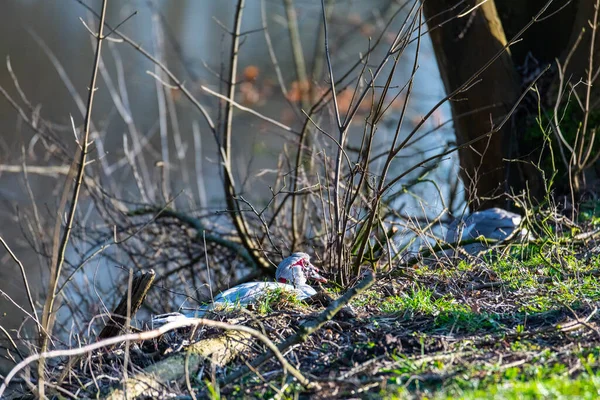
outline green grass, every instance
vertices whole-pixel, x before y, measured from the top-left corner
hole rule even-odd
[[[493,260],[487,266],[488,271],[496,276],[495,280],[504,282],[502,296],[513,297],[510,301],[518,305],[516,312],[510,313],[513,318],[525,318],[529,315],[544,314],[567,306],[577,308],[586,302],[600,301],[600,284],[597,277],[585,273],[598,267],[599,261],[597,256],[587,261],[580,260],[571,252],[564,248],[562,252],[554,251],[561,257],[553,257],[551,253],[542,257],[538,249],[527,249],[529,257],[521,259],[523,252],[513,253]],[[446,293],[442,295],[423,285],[413,285],[413,288],[398,295],[382,298],[381,293],[374,289],[369,291],[353,302],[353,306],[374,308],[381,314],[400,314],[407,320],[417,315],[435,317],[434,329],[450,329],[469,332],[486,331],[494,331],[503,327],[500,322],[504,315],[484,310],[474,310],[461,299],[462,293]],[[462,260],[455,269],[442,270],[424,266],[417,270],[417,274],[422,278],[433,277],[437,280],[449,280],[456,279],[472,270],[474,266]]]
[[[414,290],[395,296],[391,296],[380,302],[378,307],[380,312],[384,313],[407,312],[418,314],[433,315],[454,311],[468,311],[466,306],[457,302],[457,300],[449,296],[434,297],[434,292],[430,289],[424,288]]]
[[[591,224],[595,227],[600,224],[600,202],[594,200],[590,200],[592,201],[587,201],[580,204],[580,212],[578,218],[580,222],[587,222]]]
[[[381,293],[378,293],[375,289],[370,289],[363,294],[352,300],[351,305],[355,307],[364,307],[375,304],[381,300]]]
[[[385,389],[371,398],[408,399],[600,399],[600,380],[597,339],[589,329],[565,334],[560,332],[563,321],[586,318],[590,312],[590,304],[600,301],[600,279],[591,272],[599,268],[600,258],[596,256],[585,258],[570,244],[565,245],[554,238],[546,243],[518,247],[502,255],[473,262],[463,260],[450,267],[446,264],[419,265],[414,271],[415,279],[398,295],[382,297],[381,290],[373,289],[353,303],[378,315],[371,317],[371,326],[379,330],[379,319],[389,326],[414,326],[412,353],[393,352],[387,356],[393,360],[392,366],[379,370],[387,378]],[[436,337],[452,337],[456,342],[444,355],[436,346]],[[481,281],[503,283],[494,287],[466,289]],[[379,344],[376,340],[368,340],[360,348],[375,351]],[[494,306],[505,303],[511,305],[507,312],[494,312]],[[593,341],[572,339],[585,333]],[[486,343],[481,347],[468,338]],[[566,344],[571,340],[576,346]]]
[[[539,357],[532,359],[530,363],[519,366],[505,368],[500,364],[474,365],[456,374],[452,379],[430,379],[429,382],[409,379],[425,372],[430,376],[444,376],[444,363],[440,361],[419,365],[409,361],[399,363],[397,368],[386,372],[399,375],[396,379],[392,378],[388,380],[389,384],[388,389],[379,393],[382,399],[403,399],[417,397],[424,399],[466,399],[593,399],[600,398],[600,374],[593,371],[590,365],[598,365],[593,353],[581,358],[586,371],[573,378],[568,377],[569,366],[555,361],[553,354],[549,349],[541,352]]]
[[[591,400],[600,398],[600,377],[596,375],[585,375],[573,380],[569,380],[556,376],[546,379],[526,381],[527,382],[508,381],[488,386],[484,389],[464,390],[457,389],[446,391],[441,391],[431,396],[424,395],[422,399],[448,400],[453,399],[469,400],[482,399],[515,400],[538,399],[587,399]],[[410,398],[411,392],[407,389],[403,388],[392,394],[383,393],[381,398],[392,399],[403,399]]]
[[[278,306],[289,306],[291,305],[300,307],[304,307],[305,303],[297,298],[295,293],[281,289],[275,289],[268,291],[258,299],[259,300],[255,303],[256,311],[260,314],[267,314],[273,311]]]
[[[441,392],[435,395],[434,399],[500,399],[514,400],[529,399],[596,399],[600,397],[600,376],[585,374],[574,380],[565,379],[559,375],[555,375],[548,378],[538,379],[522,382],[517,380],[511,379],[501,382],[495,385],[490,385],[483,389],[479,389],[463,391],[458,390],[454,393],[450,394],[445,394]]]
[[[421,263],[396,275],[386,276],[370,290],[351,301],[359,316],[352,329],[338,328],[332,323],[329,334],[335,339],[314,340],[309,359],[316,357],[319,361],[306,361],[303,369],[318,377],[333,369],[361,371],[344,383],[335,383],[339,396],[379,399],[600,399],[600,339],[595,328],[600,322],[600,313],[594,314],[594,307],[600,300],[600,282],[596,272],[600,267],[600,256],[591,255],[583,246],[570,243],[571,231],[561,238],[548,227],[549,238],[545,241],[511,247],[506,252],[487,255],[480,259]],[[281,293],[273,292],[256,308],[259,313],[267,313],[283,302],[295,300],[283,298]],[[264,386],[257,392],[240,392],[235,395],[268,398],[278,395],[277,391]],[[294,398],[303,392],[302,387],[286,388],[280,398]],[[567,331],[562,328],[578,319],[587,321],[588,325]],[[363,382],[367,390],[358,392],[359,382]]]

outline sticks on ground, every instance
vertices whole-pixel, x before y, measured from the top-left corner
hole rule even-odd
[[[342,296],[335,301],[314,319],[301,325],[297,333],[284,341],[277,346],[278,352],[283,353],[294,345],[305,341],[312,334],[321,328],[325,323],[329,321],[344,307],[354,298],[365,291],[372,286],[375,281],[374,275],[371,271],[367,271],[366,276],[362,279],[358,285],[350,289]],[[250,364],[227,376],[223,383],[226,385],[239,379],[262,365],[273,357],[274,353],[270,350]]]
[[[179,328],[203,325],[223,329],[227,331],[239,332],[250,335],[258,339],[265,344],[278,359],[281,363],[284,369],[297,379],[303,386],[310,386],[310,382],[294,367],[288,363],[276,346],[271,340],[260,332],[252,328],[241,325],[234,325],[212,320],[199,318],[191,318],[176,321],[166,324],[154,330],[135,333],[130,333],[101,340],[82,347],[60,350],[55,350],[31,355],[20,362],[6,375],[3,382],[0,386],[0,398],[13,378],[28,365],[39,360],[60,357],[71,357],[89,353],[95,350],[130,341],[140,341],[154,339],[168,332]],[[338,306],[341,308],[345,302]],[[339,303],[340,300],[333,304]]]
[[[120,387],[109,394],[106,398],[108,400],[125,398],[125,394],[132,398],[144,395],[151,397],[158,397],[166,385],[174,381],[183,381],[187,374],[197,370],[205,359],[210,358],[213,363],[224,366],[241,351],[247,348],[252,335],[245,332],[233,332],[229,331],[216,337],[202,340],[190,346],[187,350],[176,354],[146,368],[142,372],[130,377]]]

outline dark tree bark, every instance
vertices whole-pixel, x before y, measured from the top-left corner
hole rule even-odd
[[[541,20],[530,27],[517,42],[480,76],[481,81],[451,101],[458,145],[489,131],[491,124],[506,114],[528,82],[526,72],[522,68],[517,72],[518,67],[537,62],[540,68],[551,63],[554,67],[547,75],[542,95],[547,107],[554,100],[557,74],[556,61],[562,64],[570,53],[570,59],[567,76],[572,83],[587,80],[591,37],[590,21],[593,17],[596,0],[556,0],[548,9]],[[518,0],[488,1],[467,15],[450,21],[439,27],[441,23],[468,10],[480,1],[468,1],[459,5],[459,0],[423,0],[423,6],[443,81],[448,93],[462,84],[512,38],[544,7],[548,0]],[[529,115],[538,111],[521,109],[505,127],[488,141],[483,140],[471,148],[460,152],[462,176],[474,209],[503,204],[502,199],[486,200],[487,196],[505,193],[517,193],[526,188],[534,199],[544,195],[542,177],[534,165],[539,158],[542,143],[526,143],[524,139]],[[600,39],[597,31],[594,68],[600,65]],[[461,114],[480,109],[485,110],[460,118]],[[576,50],[571,50],[585,28],[584,33]],[[505,163],[505,159],[518,159],[525,162]],[[598,99],[598,87],[593,87],[594,98]],[[579,85],[580,93],[586,85]]]
[[[425,0],[423,4],[442,78],[447,92],[457,89],[504,47],[507,41],[493,1],[489,1],[473,12],[461,18],[457,18],[439,27],[438,25],[463,11],[462,7],[449,12],[443,12],[450,9],[456,4],[458,0]],[[458,144],[464,143],[490,131],[494,125],[507,114],[520,94],[520,84],[509,51],[505,53],[489,67],[470,88],[451,99],[451,105]],[[504,138],[509,136],[509,123],[501,131],[460,151],[461,173],[469,199],[473,200],[473,208],[485,208],[496,205],[501,205],[502,199],[495,197],[506,190],[503,184],[506,180],[505,175],[503,157],[505,153]],[[464,116],[475,110],[481,111]]]

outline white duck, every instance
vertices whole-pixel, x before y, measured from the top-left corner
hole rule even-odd
[[[184,318],[198,318],[210,311],[245,307],[250,304],[256,303],[259,298],[270,291],[281,290],[293,293],[301,300],[311,297],[317,293],[315,289],[306,283],[308,278],[320,282],[328,282],[325,278],[320,275],[318,269],[310,263],[310,256],[302,252],[296,252],[283,260],[278,266],[276,272],[276,282],[247,282],[224,291],[215,297],[212,303],[185,314],[177,313],[171,313],[159,315],[153,318],[152,322],[156,326]]]

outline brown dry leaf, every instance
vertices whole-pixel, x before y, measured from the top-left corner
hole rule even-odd
[[[239,86],[241,96],[241,100],[242,104],[247,105],[252,105],[257,104],[260,100],[260,94],[253,82],[242,82]]]
[[[310,82],[306,81],[301,82],[293,81],[290,89],[287,96],[288,100],[293,102],[297,102],[301,101],[303,94],[308,92],[310,88]]]
[[[253,65],[250,65],[245,67],[243,72],[244,78],[245,80],[249,81],[253,81],[257,79],[261,70],[258,67]]]

